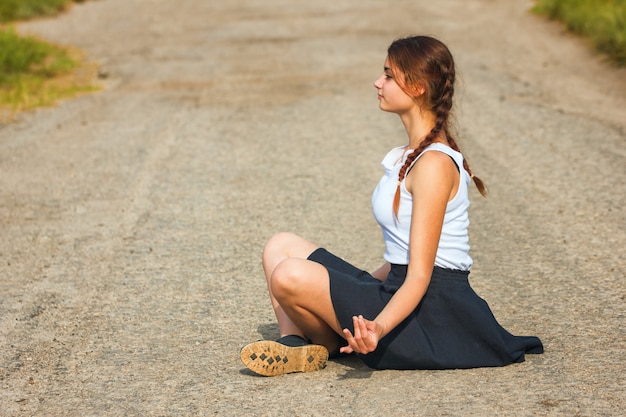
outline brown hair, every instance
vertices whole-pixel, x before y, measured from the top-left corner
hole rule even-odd
[[[394,77],[403,91],[417,101],[424,110],[430,111],[436,116],[435,125],[420,144],[407,158],[399,173],[398,183],[393,204],[393,211],[397,218],[400,201],[400,185],[413,161],[431,144],[443,134],[447,140],[451,148],[461,152],[450,130],[450,118],[453,102],[455,75],[455,66],[453,58],[448,48],[441,42],[431,37],[425,36],[416,36],[396,40],[388,47],[388,58]],[[466,160],[464,158],[464,168],[473,180],[481,195],[486,196],[486,189],[482,181],[472,173]],[[424,93],[420,95],[416,92],[424,88]]]

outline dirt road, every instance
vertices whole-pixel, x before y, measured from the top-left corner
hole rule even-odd
[[[21,116],[0,128],[0,416],[218,415],[223,416],[618,416],[626,409],[625,381],[626,161],[626,74],[593,55],[582,41],[564,33],[560,26],[528,14],[531,2],[518,0],[338,1],[236,0],[232,1],[100,0],[74,6],[67,15],[20,25],[19,30],[80,47],[108,74],[103,91]],[[245,342],[277,335],[258,256],[265,240],[276,231],[292,230],[369,269],[381,263],[382,241],[370,211],[370,194],[381,173],[380,162],[387,149],[404,144],[405,137],[397,117],[379,111],[372,83],[381,71],[387,45],[396,37],[417,33],[433,34],[445,41],[455,54],[461,76],[457,116],[463,151],[491,191],[487,200],[472,192],[472,285],[490,304],[500,322],[514,333],[540,335],[547,353],[506,368],[444,371],[372,371],[352,358],[331,362],[323,372],[271,378],[254,377],[239,363],[238,350]]]

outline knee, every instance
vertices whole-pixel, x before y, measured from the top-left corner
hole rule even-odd
[[[298,268],[298,260],[290,258],[288,258],[278,264],[271,275],[269,284],[272,294],[279,300],[287,298],[296,294],[302,285]]]
[[[275,265],[283,259],[287,257],[288,251],[296,235],[288,232],[283,232],[274,235],[267,240],[263,249],[262,260],[264,265]]]
[[[290,242],[292,242],[296,235],[288,232],[282,232],[276,234],[269,238],[265,244],[263,251],[264,256],[266,254],[280,252],[289,247]]]

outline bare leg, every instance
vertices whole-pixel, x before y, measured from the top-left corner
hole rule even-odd
[[[289,258],[293,258],[306,259],[311,253],[317,249],[316,245],[296,235],[289,233],[280,233],[270,238],[267,242],[264,248],[262,259],[263,266],[268,286],[269,294],[272,306],[274,310],[278,323],[281,337],[286,335],[293,334],[301,336],[305,336],[302,330],[297,327],[286,314],[274,295],[271,287],[271,283],[273,272],[280,263]]]
[[[311,339],[314,343],[324,345],[331,351],[337,348],[337,334],[341,334],[341,329],[336,317],[330,297],[330,288],[328,272],[325,267],[315,262],[306,260],[311,253],[316,250],[318,246],[298,236],[288,233],[282,233],[272,237],[266,244],[263,254],[263,265],[268,285],[271,302],[277,318],[281,336],[295,334]]]

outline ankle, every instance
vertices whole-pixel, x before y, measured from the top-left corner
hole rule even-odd
[[[287,346],[294,347],[304,346],[312,343],[310,340],[306,339],[302,336],[295,334],[291,334],[289,335],[285,335],[276,340],[276,342],[280,343]]]

